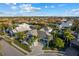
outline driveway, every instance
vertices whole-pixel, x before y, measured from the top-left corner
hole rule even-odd
[[[58,56],[56,55],[60,56],[64,55],[60,53],[53,51],[55,52],[51,52],[45,53],[43,49],[42,51],[43,46],[40,42],[38,45],[39,46],[34,46],[30,49],[32,49],[32,52],[27,56]]]
[[[38,46],[32,46],[31,50],[32,48],[32,52],[28,55],[31,56],[37,56],[41,54],[43,54],[43,52],[42,47],[43,47],[41,43],[38,43]]]
[[[0,43],[3,47],[4,51],[4,56],[24,56],[26,54],[24,54],[18,50],[14,47],[8,44],[6,41],[2,40],[1,39]]]

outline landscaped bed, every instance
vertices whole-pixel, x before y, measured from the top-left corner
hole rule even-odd
[[[25,50],[29,52],[31,52],[31,50],[29,46],[22,44],[17,40],[14,40],[14,43]]]

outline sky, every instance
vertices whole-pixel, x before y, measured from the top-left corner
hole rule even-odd
[[[0,3],[0,16],[79,16],[79,3]]]

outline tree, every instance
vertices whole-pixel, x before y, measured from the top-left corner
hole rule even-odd
[[[33,36],[28,40],[29,45],[30,44],[31,45],[36,41],[37,37]]]
[[[51,41],[51,36],[48,36],[47,45],[47,47],[49,47],[50,39]]]
[[[8,26],[8,29],[12,30],[16,28],[16,25],[14,24],[10,26]]]
[[[54,40],[50,40],[49,45],[49,46],[51,49],[55,47],[54,42]]]
[[[0,29],[1,33],[0,34],[4,34],[6,29],[7,29],[8,26],[4,25],[5,24],[0,24]]]
[[[66,44],[65,45],[66,47],[70,46],[70,41],[75,39],[74,34],[73,36],[70,30],[65,30],[64,33],[63,33]]]
[[[35,25],[35,26],[38,31],[41,27],[40,25]]]
[[[75,38],[74,35],[73,36],[70,30],[65,30],[64,33],[65,39],[68,41],[70,41],[74,39]]]
[[[64,48],[64,44],[65,44],[63,40],[62,39],[57,37],[54,42],[55,46],[56,47],[60,48]]]
[[[72,30],[77,32],[78,34],[79,32],[79,20],[77,19],[76,18],[73,22],[73,26],[71,28]]]
[[[19,37],[19,41],[21,41],[26,38],[27,34],[26,36],[26,33],[22,32],[19,32],[15,34],[17,35],[15,36]]]
[[[11,26],[13,30],[14,29],[16,28],[16,27],[15,23],[14,25]]]
[[[1,23],[0,25],[0,30],[3,30],[4,28],[4,27]]]
[[[53,39],[54,39],[59,36],[59,34],[58,30],[55,30],[51,32],[51,33],[53,37]]]

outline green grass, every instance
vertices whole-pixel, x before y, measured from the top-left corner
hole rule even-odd
[[[46,50],[51,50],[51,49],[47,47],[44,47],[41,49]]]
[[[22,44],[17,40],[14,40],[14,43],[25,50],[29,52],[31,52],[31,48],[30,50],[29,46]]]

